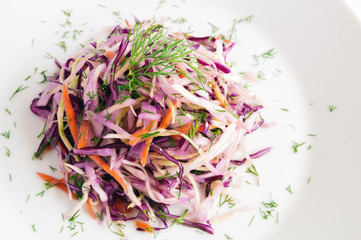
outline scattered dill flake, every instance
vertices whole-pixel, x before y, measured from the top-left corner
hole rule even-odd
[[[312,103],[309,104],[310,106],[314,105],[313,101]]]
[[[312,145],[308,145],[307,151],[308,150],[312,149]]]
[[[34,223],[32,226],[31,226],[34,232],[36,232],[35,225]]]
[[[10,110],[6,108],[5,110],[10,116],[11,114]]]
[[[254,214],[251,220],[248,225],[248,227],[250,227],[255,217],[255,216]]]
[[[244,182],[250,185],[253,185],[248,181],[247,180]]]
[[[306,144],[306,142],[298,143],[294,141],[293,140],[294,145],[293,143],[293,149],[296,154],[298,152],[298,148],[301,146]]]
[[[311,180],[311,176],[310,176],[307,181],[307,184],[309,184]]]
[[[70,23],[69,18],[67,18],[64,24],[60,24],[60,26],[64,27],[67,26],[71,27],[71,21]]]
[[[72,10],[68,11],[62,10],[63,14],[67,17],[70,17],[72,12]]]
[[[247,17],[243,20],[250,23],[251,22],[254,15],[251,15]]]
[[[26,202],[27,204],[28,202],[30,197],[30,193],[27,197]]]
[[[11,183],[12,180],[12,176],[13,175],[9,174],[9,179]]]
[[[16,128],[16,123],[15,120],[13,126],[14,124],[14,128]]]
[[[245,171],[247,172],[245,173],[250,173],[256,176],[258,176],[258,173],[254,165],[253,165]]]
[[[35,39],[33,37],[31,44],[32,48],[34,45],[34,43]]]
[[[77,35],[80,36],[81,34],[82,32],[83,34],[83,30],[73,30],[73,41],[76,41],[77,39]]]
[[[278,207],[278,203],[276,203],[272,198],[270,202],[262,202],[263,208],[262,210],[261,206],[259,209],[262,216],[266,221],[267,219],[268,221],[269,217],[274,217],[273,214],[277,208]]]
[[[285,108],[280,108],[282,111],[289,112],[289,110]]]
[[[237,25],[243,22],[250,23],[253,17],[253,15],[251,15],[245,18],[234,19],[233,22],[232,29],[231,27],[229,38],[228,38],[231,42],[233,38],[236,34],[237,28],[236,30],[236,25]]]
[[[329,111],[332,112],[338,107],[334,105],[330,105],[329,107]]]
[[[262,80],[266,80],[265,77],[265,73],[264,72],[260,70],[257,76],[258,79]]]
[[[11,152],[10,154],[10,149],[6,147],[4,147],[6,150],[6,154],[9,158],[10,156]]]
[[[50,165],[49,164],[49,168],[53,171],[51,172],[55,172],[57,169],[53,167]]]
[[[42,197],[44,195],[45,191],[45,190],[42,191],[35,195],[38,196]]]
[[[232,240],[234,239],[226,234],[225,235],[226,239],[228,240]]]
[[[208,23],[212,28],[212,32],[213,34],[219,30],[219,28],[213,24],[209,22]]]
[[[43,76],[43,80],[40,82],[39,83],[41,84],[47,82],[47,78],[46,74],[45,74],[47,70],[45,70],[39,73]]]
[[[288,185],[286,188],[286,189],[289,193],[293,194],[293,191],[291,189],[291,185]]]
[[[27,86],[23,87],[23,85],[22,85],[18,87],[12,95],[9,100],[13,100],[11,99],[18,93],[22,91],[27,88],[29,87]]]
[[[219,205],[219,207],[221,207],[226,203],[230,204],[229,205],[229,208],[233,208],[235,205],[234,200],[227,194],[224,200],[222,200],[222,194],[220,194]]]
[[[60,234],[62,234],[64,227],[63,225],[60,230]]]
[[[44,54],[44,57],[49,59],[53,59],[53,56],[49,53],[47,52],[45,56]]]
[[[273,48],[259,55],[255,55],[254,53],[253,58],[255,61],[255,65],[259,65],[260,63],[264,63],[265,61],[269,59],[273,59],[277,53],[276,51],[275,53],[275,48]]]
[[[70,236],[73,237],[78,233],[78,232],[79,231],[75,232],[75,233]]]
[[[315,137],[317,135],[313,134],[307,134],[307,136],[310,136]]]
[[[173,23],[182,24],[186,23],[188,21],[184,18],[183,17],[173,20],[172,21]]]
[[[106,8],[106,6],[101,4],[97,4],[99,7]]]
[[[6,131],[0,134],[2,136],[6,138],[7,139],[11,138],[10,137],[10,130],[9,130],[7,131]]]
[[[25,80],[25,81],[31,78],[31,75],[30,75],[26,77]]]
[[[120,12],[119,11],[115,11],[111,13],[113,13],[113,15],[118,16],[120,16]]]
[[[67,38],[69,36],[67,36],[69,33],[69,31],[65,31],[62,36],[61,38]]]
[[[39,68],[35,67],[34,72],[35,75],[36,73],[38,69]]]
[[[279,212],[277,212],[276,221],[278,225],[279,222]]]
[[[160,0],[159,4],[158,5],[155,10],[156,11],[165,3],[168,1],[164,0]]]
[[[67,49],[67,47],[65,41],[62,41],[56,44],[56,45],[63,49],[65,53]]]

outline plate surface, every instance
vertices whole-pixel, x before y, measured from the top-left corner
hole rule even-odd
[[[44,156],[43,160],[32,160],[32,156],[40,141],[36,136],[42,131],[42,122],[29,111],[31,100],[43,89],[41,72],[46,70],[49,75],[56,69],[51,56],[55,56],[62,62],[76,52],[80,43],[84,42],[104,27],[116,24],[123,18],[132,19],[132,13],[140,19],[145,19],[155,16],[169,16],[173,19],[185,18],[187,22],[176,26],[197,35],[207,35],[213,31],[210,23],[218,27],[228,37],[234,20],[253,15],[251,23],[243,22],[236,25],[237,46],[229,58],[235,62],[234,71],[264,74],[265,80],[257,86],[252,86],[267,103],[264,116],[270,123],[277,122],[274,127],[260,131],[249,139],[247,145],[250,152],[273,145],[273,152],[255,161],[260,178],[258,183],[251,175],[243,175],[250,184],[231,190],[241,200],[233,210],[235,215],[213,225],[217,234],[211,236],[192,229],[176,226],[158,234],[155,238],[160,240],[195,239],[227,239],[278,240],[301,239],[316,240],[361,239],[360,219],[361,211],[361,159],[359,153],[361,126],[359,120],[361,116],[360,82],[361,30],[360,23],[342,1],[336,0],[293,0],[189,1],[110,1],[50,1],[40,0],[35,1],[7,1],[0,16],[2,56],[0,60],[1,75],[0,104],[1,133],[10,130],[10,139],[0,136],[1,160],[0,177],[2,216],[0,220],[0,236],[5,239],[85,239],[120,239],[104,226],[93,221],[85,211],[81,211],[75,231],[71,230],[67,221],[62,219],[62,214],[70,211],[76,205],[61,192],[50,189],[42,196],[35,196],[45,188],[42,182],[36,175],[36,171],[52,174],[49,164],[56,167],[57,156],[51,153]],[[259,210],[263,201],[268,202],[272,199],[278,203],[277,209],[268,220],[263,219]],[[134,231],[134,223],[128,223],[125,231],[128,239],[154,239],[153,235]],[[274,58],[256,64],[253,55],[259,55],[274,48]],[[12,94],[19,86],[28,87],[9,100]],[[71,11],[69,19],[71,26],[65,25],[66,17],[62,10]],[[304,143],[295,154],[293,148],[294,143]],[[66,41],[67,52],[56,44]],[[293,194],[286,190],[289,185]],[[336,107],[331,113],[330,106]],[[72,40],[74,33],[77,40]]]

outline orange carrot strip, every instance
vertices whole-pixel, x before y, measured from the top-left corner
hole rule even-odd
[[[226,107],[226,103],[227,103],[226,99],[222,93],[218,85],[214,83],[211,83],[213,89],[216,96],[220,102],[222,107]]]
[[[192,121],[189,122],[181,126],[174,128],[174,130],[182,133],[187,135],[189,132],[192,126]],[[174,140],[178,140],[182,139],[182,136],[178,135],[171,135],[173,136],[169,136]]]
[[[80,134],[81,134],[80,138],[78,142],[78,149],[80,149],[89,146],[90,141],[91,141],[90,137],[91,133],[91,126],[88,120],[84,120],[84,121],[80,128]]]
[[[147,162],[148,156],[150,145],[152,142],[153,138],[148,138],[146,141],[144,148],[142,150],[141,155],[141,159],[140,161],[143,167],[145,166]]]
[[[121,176],[114,170],[110,170],[110,168],[104,161],[100,156],[96,155],[90,155],[89,158],[99,166],[102,168],[109,174],[113,177],[114,177],[117,182],[122,186],[125,192],[128,192],[128,190],[127,186]]]
[[[64,178],[60,179],[57,179],[51,176],[38,172],[37,171],[38,176],[42,178],[45,181],[49,182],[50,185],[55,185],[56,183],[56,187],[62,190],[66,193],[68,193],[68,192],[67,188],[65,184],[65,180]]]
[[[131,135],[131,139],[129,141],[129,145],[132,146],[136,145],[138,143],[142,140],[140,136],[145,134],[149,132],[153,126],[157,124],[158,121],[157,120],[153,120],[149,125],[144,128],[137,131],[133,134]]]
[[[96,219],[96,216],[92,208],[89,197],[87,200],[87,208],[92,218]]]
[[[144,230],[147,232],[152,233],[154,232],[154,228],[152,227],[148,224],[144,222],[138,221],[136,221],[136,227]]]
[[[168,111],[162,120],[159,127],[164,129],[168,127],[170,124],[172,120],[173,114],[173,109],[171,108],[170,107]],[[173,104],[175,105],[177,104],[177,100],[175,100]]]
[[[130,30],[132,28],[127,19],[125,19],[126,24]]]
[[[74,142],[77,143],[78,139],[78,130],[76,124],[76,117],[75,112],[72,106],[68,92],[68,89],[66,85],[63,85],[63,95],[65,110],[67,117],[68,115],[67,121],[69,125],[69,128],[71,132]]]
[[[141,152],[141,157],[140,161],[143,167],[146,165],[148,157],[149,151],[150,146],[154,138],[153,137],[149,137],[151,138],[146,139],[145,145]],[[148,129],[150,130],[154,129],[158,127],[158,123],[156,120],[153,125],[151,125]]]
[[[227,44],[231,44],[232,42],[232,41],[225,39],[224,38],[224,42]]]
[[[108,59],[112,59],[116,54],[112,51],[106,51],[104,54]]]

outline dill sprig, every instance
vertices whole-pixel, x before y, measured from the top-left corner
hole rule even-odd
[[[220,194],[219,203],[219,207],[221,207],[226,203],[227,203],[229,204],[229,208],[233,208],[235,205],[234,200],[227,194],[223,200],[222,199],[222,194]]]
[[[289,185],[285,188],[289,193],[293,194],[293,192],[291,188],[291,185]]]
[[[27,86],[23,87],[23,85],[20,85],[15,91],[12,95],[9,100],[13,100],[11,99],[18,93],[22,91],[27,88],[29,87]]]
[[[292,147],[293,147],[294,152],[297,153],[298,152],[298,148],[301,146],[306,144],[306,142],[298,143],[294,141],[292,142],[294,143]]]
[[[7,131],[6,131],[0,134],[2,136],[6,138],[7,139],[11,138],[10,137],[10,130],[9,130]]]
[[[10,157],[11,153],[9,148],[5,147],[4,148],[6,149],[6,153],[7,157]]]
[[[141,80],[141,76],[151,79],[159,77],[160,75],[167,76],[174,74],[180,75],[177,64],[182,63],[186,64],[188,68],[195,72],[198,76],[197,80],[201,83],[199,87],[203,88],[202,82],[204,77],[196,66],[198,66],[196,59],[190,55],[194,50],[190,48],[190,44],[184,39],[177,40],[172,37],[164,26],[152,22],[149,27],[142,23],[135,24],[133,34],[134,39],[132,43],[132,53],[129,60],[129,71],[125,78],[129,81],[127,85],[123,85],[123,89],[129,90],[131,94],[133,91],[137,92],[141,88],[148,92],[149,92],[149,88],[155,87],[152,84]],[[194,77],[187,72],[180,73],[192,80]],[[141,64],[147,61],[147,64]]]
[[[338,107],[334,105],[330,105],[329,107],[329,111],[332,112]]]

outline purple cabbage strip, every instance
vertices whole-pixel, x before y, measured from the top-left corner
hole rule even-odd
[[[272,150],[272,147],[268,147],[250,155],[248,156],[252,159],[256,159],[266,154]],[[231,160],[231,164],[232,163],[239,166],[244,164],[247,160],[245,157],[244,159],[240,160]]]
[[[168,154],[164,149],[157,145],[152,143],[150,146],[150,149],[153,151],[158,153],[162,155],[170,161],[177,165],[179,167],[179,171],[180,187],[179,191],[181,191],[183,187],[183,173],[184,169],[182,165],[179,161]]]
[[[31,111],[36,115],[44,119],[48,118],[47,117],[50,113],[50,107],[46,105],[47,106],[37,106],[37,104],[39,100],[39,98],[35,98],[32,102],[30,106]]]

